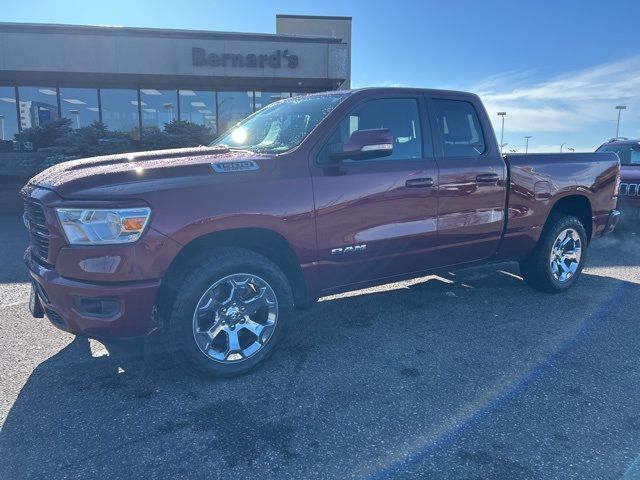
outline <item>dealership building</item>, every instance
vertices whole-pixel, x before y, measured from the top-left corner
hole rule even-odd
[[[254,111],[276,100],[301,93],[350,88],[351,17],[276,15],[276,34],[95,26],[0,23],[0,140],[11,140],[16,132],[59,118],[70,118],[75,129],[99,120],[112,130],[126,132],[135,137],[145,127],[163,128],[165,123],[180,119],[204,125],[214,133],[219,133]]]

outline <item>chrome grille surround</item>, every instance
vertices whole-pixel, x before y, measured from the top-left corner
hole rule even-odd
[[[48,260],[49,252],[49,242],[50,234],[45,215],[42,205],[38,202],[30,198],[24,197],[24,213],[23,218],[25,225],[29,230],[30,244],[32,247],[32,252],[39,258],[44,261]]]

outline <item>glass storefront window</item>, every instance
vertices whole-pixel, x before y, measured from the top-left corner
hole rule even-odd
[[[206,126],[214,136],[217,132],[215,93],[210,91],[179,90],[180,114],[180,119],[186,121]]]
[[[290,97],[290,92],[265,92],[255,91],[255,109],[256,111],[270,104],[283,99]]]
[[[142,121],[142,127],[156,127],[161,130],[163,129],[165,124],[173,121],[177,116],[177,99],[176,90],[140,89]]]
[[[14,87],[4,87],[0,86],[0,140],[5,141],[9,141],[13,140],[14,136],[18,131],[18,125],[16,107],[15,91]]]
[[[133,89],[100,89],[103,122],[109,129],[128,133],[135,138],[139,138],[138,111],[138,103],[137,90]]]
[[[79,128],[88,126],[95,121],[99,121],[98,94],[97,89],[83,88],[60,88],[61,116],[72,120],[71,128]]]
[[[254,111],[253,106],[253,91],[243,91],[241,92],[218,92],[218,104],[219,126],[219,131],[224,132],[240,121],[244,119]]]
[[[18,91],[19,101],[20,123],[23,130],[29,128],[40,126],[50,121],[58,119],[57,92],[55,87],[39,87],[19,87]]]

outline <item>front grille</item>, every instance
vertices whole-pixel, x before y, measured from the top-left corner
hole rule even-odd
[[[32,251],[40,258],[45,261],[48,258],[49,246],[49,230],[47,226],[46,218],[42,206],[38,203],[32,200],[24,199],[25,218],[27,221],[30,237],[30,243],[32,247]]]
[[[619,194],[621,196],[640,196],[640,188],[639,184],[633,183],[620,183]]]

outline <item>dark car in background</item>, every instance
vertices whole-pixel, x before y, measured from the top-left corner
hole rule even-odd
[[[621,226],[629,227],[637,224],[640,219],[640,139],[614,139],[598,147],[597,152],[613,152],[617,154],[621,162],[621,182],[619,192],[618,209],[621,213],[621,217],[620,222]]]

